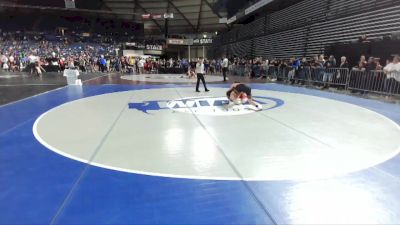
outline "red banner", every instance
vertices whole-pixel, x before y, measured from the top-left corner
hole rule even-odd
[[[142,19],[150,19],[151,15],[152,14],[142,14]]]

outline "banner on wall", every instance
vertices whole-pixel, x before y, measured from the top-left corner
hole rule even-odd
[[[192,45],[193,43],[193,39],[176,39],[170,38],[172,39],[167,39],[167,44],[170,45]]]
[[[186,45],[184,46],[193,45],[210,45],[213,43],[213,39],[211,38],[198,38],[196,39],[168,39],[167,42],[170,45]]]
[[[209,38],[202,38],[200,39],[193,39],[193,45],[209,45],[213,43],[213,39]]]
[[[161,45],[156,45],[146,44],[145,49],[148,50],[154,50],[161,51],[163,50],[163,46]]]
[[[126,42],[125,45],[127,47],[130,49],[135,50],[153,50],[162,51],[163,49],[163,45],[157,44],[145,44],[137,42]]]

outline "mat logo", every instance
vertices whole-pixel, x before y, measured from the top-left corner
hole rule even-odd
[[[225,97],[193,97],[191,98],[186,98],[174,100],[162,100],[146,101],[138,103],[128,103],[129,109],[137,110],[147,114],[151,114],[149,112],[169,109],[175,112],[186,113],[190,113],[202,115],[211,115],[215,116],[232,115],[242,115],[251,113],[256,112],[257,109],[253,106],[249,104],[229,106],[229,100]],[[270,110],[281,106],[285,103],[283,100],[275,98],[259,96],[255,96],[254,100],[262,106],[262,110]]]

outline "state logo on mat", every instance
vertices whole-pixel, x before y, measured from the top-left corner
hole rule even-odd
[[[187,97],[189,98],[184,98],[172,100],[151,101],[137,102],[133,102],[128,104],[130,109],[138,110],[148,114],[153,113],[159,110],[165,110],[169,109],[174,112],[185,113],[191,113],[200,115],[221,116],[243,115],[255,112],[259,109],[249,103],[231,106],[229,104],[229,100],[225,97]],[[284,101],[280,99],[262,96],[255,96],[254,99],[262,110],[270,110],[282,106],[284,103]]]

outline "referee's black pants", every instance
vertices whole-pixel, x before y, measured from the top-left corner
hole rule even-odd
[[[223,73],[223,76],[224,80],[222,81],[226,81],[227,71],[228,73],[228,68],[227,67],[223,67],[222,69]]]
[[[200,80],[201,80],[203,84],[206,91],[208,90],[206,86],[206,84],[205,79],[203,74],[199,73],[197,74],[197,78],[196,91],[199,91]]]

